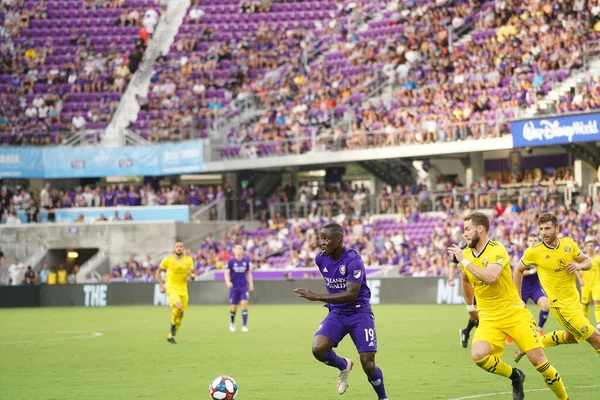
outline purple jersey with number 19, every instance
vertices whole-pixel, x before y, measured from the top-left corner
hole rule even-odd
[[[352,249],[344,248],[342,255],[337,261],[328,256],[324,256],[321,252],[316,256],[315,261],[321,272],[325,280],[325,285],[329,294],[334,294],[346,291],[347,282],[356,282],[362,284],[355,302],[346,304],[326,304],[331,311],[336,310],[343,314],[365,311],[370,311],[370,300],[371,294],[366,282],[366,276],[364,264],[358,252]]]
[[[322,322],[315,335],[323,335],[330,339],[334,347],[349,333],[359,353],[377,352],[377,343],[374,316],[372,312],[370,302],[371,292],[367,285],[364,263],[356,250],[344,248],[341,257],[337,260],[333,260],[330,256],[326,256],[321,253],[315,258],[315,262],[319,268],[325,280],[325,285],[329,294],[336,294],[346,291],[347,282],[356,282],[362,284],[355,302],[342,304],[325,304],[330,311]]]

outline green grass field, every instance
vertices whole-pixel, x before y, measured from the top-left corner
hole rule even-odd
[[[338,397],[335,387],[337,371],[314,361],[311,352],[312,337],[327,310],[311,304],[303,306],[254,306],[250,308],[249,333],[228,332],[228,306],[195,306],[188,309],[176,346],[166,342],[170,309],[157,307],[57,308],[0,310],[0,399],[12,400],[23,399],[209,399],[207,388],[213,377],[223,374],[230,375],[237,380],[240,390],[238,399],[326,400]],[[379,350],[377,360],[384,373],[389,399],[453,399],[490,393],[489,399],[511,399],[511,395],[498,393],[510,390],[510,381],[481,371],[470,360],[469,352],[458,345],[458,329],[465,324],[467,316],[464,307],[375,305]],[[600,361],[590,346],[585,343],[549,349],[549,358],[561,373],[573,399],[600,399]],[[342,399],[375,399],[375,395],[359,366],[350,374],[350,387]],[[526,389],[538,389],[527,393],[527,399],[554,399],[531,364],[524,360],[520,363],[527,374]],[[338,350],[338,354],[359,360],[352,343],[347,337]],[[512,345],[503,358],[508,362],[514,350]],[[558,326],[550,319],[546,331]]]

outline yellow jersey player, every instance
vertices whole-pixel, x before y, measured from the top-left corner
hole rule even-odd
[[[193,280],[195,279],[194,272],[194,263],[192,257],[184,255],[184,245],[182,241],[177,240],[174,245],[173,254],[163,259],[156,273],[156,277],[159,284],[161,293],[165,293],[165,286],[171,308],[172,308],[171,327],[167,340],[172,344],[176,344],[175,335],[181,326],[185,310],[187,309],[188,303],[188,295],[187,282],[188,276]],[[166,270],[166,275],[165,284],[163,285],[161,274],[162,270]]]
[[[546,348],[564,344],[573,344],[588,341],[600,356],[600,335],[594,328],[583,312],[580,302],[580,297],[576,285],[576,271],[588,271],[591,267],[590,258],[581,252],[575,241],[570,238],[558,238],[559,228],[557,216],[547,213],[539,216],[537,223],[538,227],[538,232],[542,239],[541,243],[525,250],[521,262],[526,267],[536,265],[538,275],[549,300],[551,311],[557,321],[565,330],[548,333],[540,339]],[[523,351],[518,351],[515,355],[515,361],[519,361],[523,355]]]
[[[593,299],[596,324],[596,329],[600,331],[600,254],[596,254],[596,245],[595,241],[591,240],[585,243],[584,247],[585,253],[590,258],[591,264],[591,270],[581,272],[581,279],[583,283],[581,287],[581,302],[583,306],[584,315],[588,317],[588,309],[591,299]]]
[[[506,337],[510,336],[519,347],[524,350],[531,362],[542,376],[545,382],[559,400],[569,399],[558,371],[547,360],[543,347],[539,339],[538,328],[534,318],[525,306],[512,282],[509,254],[502,244],[488,239],[490,221],[486,215],[476,211],[464,219],[464,236],[468,246],[464,249],[455,245],[447,250],[460,262],[462,273],[462,287],[469,314],[473,320],[479,320],[479,325],[474,336],[471,351],[472,358],[476,365],[488,372],[500,375],[511,379],[513,388],[513,400],[524,399],[523,383],[526,375],[520,370],[510,366],[499,358],[503,354]],[[473,305],[474,296],[477,296],[477,308]]]

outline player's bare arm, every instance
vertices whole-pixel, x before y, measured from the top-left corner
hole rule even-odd
[[[450,262],[448,273],[448,278],[447,285],[451,287],[454,287],[455,285],[454,278],[455,280],[456,268],[456,264],[452,262],[451,264]]]
[[[230,271],[228,267],[225,271],[224,276],[225,281],[227,288],[231,289],[233,286],[232,282],[231,281]]]
[[[461,283],[463,294],[468,312],[471,320],[478,321],[479,319],[477,310],[474,304],[474,292],[472,287],[468,279],[467,275],[461,272]]]
[[[161,294],[162,293],[165,293],[165,289],[164,284],[162,280],[161,273],[162,268],[156,270],[155,275],[157,281],[159,285]],[[161,267],[162,267],[162,263],[161,262]]]
[[[517,266],[515,268],[513,274],[513,283],[515,287],[516,287],[519,294],[520,297],[522,293],[522,286],[523,276],[528,273],[528,269],[520,261]]]
[[[449,253],[455,256],[458,261],[477,279],[489,284],[495,283],[499,277],[502,271],[502,266],[498,264],[489,264],[485,269],[479,268],[474,265],[470,263],[464,258],[463,249],[456,245],[454,245],[448,249]]]
[[[354,303],[359,293],[361,286],[361,282],[347,282],[346,289],[347,291],[333,294],[318,294],[304,288],[297,288],[293,290],[299,297],[304,298],[310,301],[319,301],[332,304],[337,304]]]
[[[251,292],[253,292],[254,288],[252,271],[252,267],[249,267],[247,274],[248,290]]]
[[[570,263],[566,265],[566,269],[569,274],[577,273],[575,272],[580,271],[586,271],[591,269],[591,262],[590,258],[586,255],[582,253],[576,257],[574,262],[570,262]]]
[[[195,276],[194,271],[195,270],[191,269],[189,270],[188,271],[188,277],[191,279],[189,280],[195,281]]]
[[[583,280],[583,276],[581,272],[580,271],[576,271],[576,276],[578,281],[580,285],[581,286],[585,286],[585,281]]]

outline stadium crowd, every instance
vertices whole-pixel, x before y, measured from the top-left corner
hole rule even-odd
[[[77,274],[79,270],[79,266],[75,265],[68,269],[61,263],[58,267],[54,265],[44,264],[38,273],[30,266],[25,267],[21,260],[15,259],[12,264],[8,266],[6,277],[0,277],[0,283],[12,286],[42,284],[53,285],[60,285],[73,284],[77,283]]]
[[[533,3],[525,5],[518,1],[468,2],[458,4],[451,2],[436,2],[436,6],[401,3],[398,10],[371,24],[368,30],[347,36],[330,47],[325,57],[326,65],[315,64],[304,70],[299,66],[279,92],[269,93],[268,99],[276,96],[280,100],[273,105],[260,96],[269,109],[257,124],[234,129],[227,136],[232,145],[220,151],[224,157],[255,157],[259,155],[296,153],[310,150],[313,144],[309,137],[314,134],[321,149],[338,150],[403,144],[443,142],[471,138],[484,138],[507,132],[507,126],[497,121],[516,116],[517,109],[532,106],[537,96],[548,93],[555,83],[566,79],[573,70],[583,66],[583,46],[586,41],[599,38],[593,17],[598,10],[584,8],[582,1],[555,3]],[[370,68],[381,68],[388,73],[397,89],[391,102],[368,101],[360,105],[361,97],[351,109],[352,117],[350,124],[340,125],[332,120],[335,114],[343,115],[348,107],[338,107],[345,90],[337,90],[333,100],[327,96],[338,81],[325,73],[330,68],[335,69],[344,58],[356,60]],[[471,39],[477,46],[460,43],[451,47],[447,35],[447,26],[459,27],[470,22],[476,23]],[[316,82],[320,92],[303,82]],[[294,94],[300,97],[302,104],[294,104]],[[595,102],[590,102],[585,109],[593,109]],[[574,110],[562,107],[560,113]],[[285,134],[272,134],[282,129]],[[257,141],[273,142],[257,145]]]
[[[215,200],[223,198],[231,191],[228,184],[212,186],[182,185],[175,184],[156,188],[149,184],[141,186],[133,185],[115,184],[103,186],[95,185],[78,186],[72,190],[65,190],[54,188],[48,182],[37,196],[19,185],[12,192],[4,184],[0,189],[0,222],[10,225],[19,224],[26,222],[34,223],[41,222],[40,211],[44,210],[47,214],[50,222],[54,221],[53,216],[58,208],[68,208],[110,207],[127,206],[161,206],[186,204],[192,206],[199,206],[209,204]],[[132,220],[131,214],[127,211],[121,218],[117,210],[112,217],[99,216],[98,221],[127,220]],[[74,222],[85,222],[84,216],[80,214]],[[25,222],[17,215],[21,211],[25,212]]]
[[[419,212],[417,207],[407,208],[399,214],[376,218],[356,216],[350,217],[340,213],[333,219],[342,225],[346,234],[344,244],[358,250],[368,267],[391,267],[397,269],[400,275],[416,277],[447,275],[449,259],[446,249],[453,243],[460,243],[462,239],[462,219],[475,209],[473,202],[463,202],[460,211],[425,213]],[[234,244],[239,243],[253,262],[255,269],[264,270],[276,269],[291,270],[300,267],[314,267],[313,260],[320,250],[317,236],[320,228],[332,219],[321,216],[315,220],[297,217],[287,219],[275,213],[256,230],[248,230],[242,225],[238,225],[216,236],[212,235],[205,239],[199,249],[186,249],[186,254],[192,256],[195,262],[197,275],[215,269],[223,269],[231,255]],[[506,245],[514,266],[525,249],[527,234],[535,230],[536,216],[543,212],[553,212],[558,216],[562,229],[561,234],[574,238],[579,244],[591,239],[600,244],[600,197],[594,201],[588,197],[583,197],[571,207],[562,206],[556,197],[551,194],[546,198],[533,190],[527,197],[526,205],[519,201],[497,202],[490,211],[492,223],[490,238]],[[137,260],[133,254],[130,260],[112,268],[109,279],[115,281],[153,280],[153,272],[158,266],[148,257],[143,261]]]
[[[107,126],[123,92],[142,59],[148,40],[158,21],[158,12],[151,7],[143,7],[147,2],[143,0],[117,0],[106,2],[80,0],[71,2],[11,0],[2,2],[0,13],[1,28],[0,59],[0,143],[14,145],[42,145],[63,143],[73,133],[92,131],[90,138],[99,139],[100,132]]]
[[[138,98],[142,110],[132,127],[151,141],[183,140],[208,134],[215,121],[226,121],[241,111],[227,105],[245,98],[257,99],[266,110],[255,122],[243,124],[227,133],[223,157],[246,157],[303,152],[315,147],[334,150],[491,137],[508,129],[496,120],[514,116],[517,109],[532,105],[538,95],[544,94],[583,65],[583,44],[600,37],[599,8],[581,0],[523,3],[517,0],[491,1],[400,1],[394,10],[383,11],[387,1],[361,0],[353,2],[227,2],[217,5],[193,0],[170,52],[157,60],[149,94]],[[159,2],[143,0],[74,1],[75,9],[67,8],[64,2],[15,0],[2,2],[0,141],[12,144],[38,144],[61,143],[69,133],[102,129],[108,124],[122,93],[142,59],[143,52],[159,21]],[[556,107],[557,112],[592,110],[598,105],[593,95],[597,85],[590,80],[578,95],[569,96]],[[379,98],[381,85],[386,81],[394,87],[393,95]],[[471,44],[459,39],[471,28]]]

